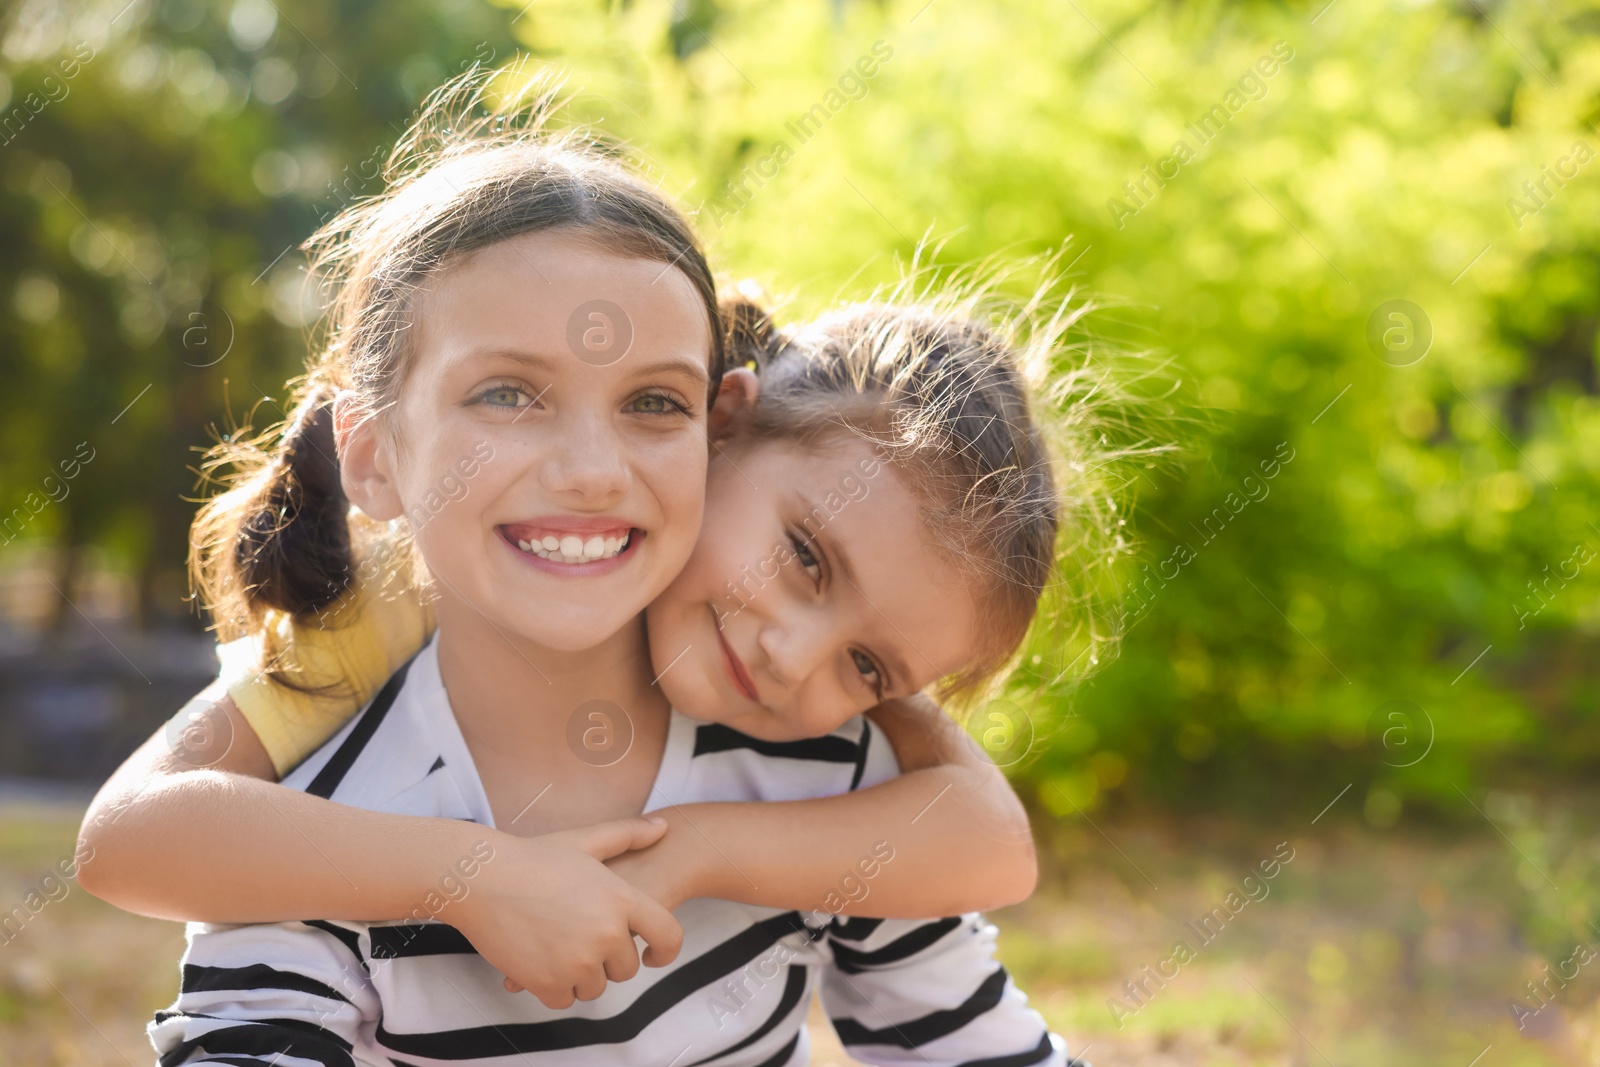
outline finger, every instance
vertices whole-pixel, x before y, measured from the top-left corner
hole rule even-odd
[[[604,959],[604,973],[610,982],[623,982],[633,978],[638,972],[640,964],[639,952],[635,943],[631,937],[623,943],[616,946]]]
[[[665,820],[658,817],[637,816],[605,822],[566,832],[574,835],[576,847],[598,860],[604,860],[628,851],[647,847],[661,838],[668,828]]]
[[[602,972],[596,971],[582,977],[574,991],[578,1001],[592,1001],[600,997],[605,990],[607,984],[605,976]]]
[[[674,960],[681,949],[684,935],[681,926],[671,912],[651,898],[641,893],[636,895],[636,904],[629,917],[629,928],[648,943],[643,959],[645,965],[653,967],[665,966]]]
[[[533,993],[537,999],[547,1007],[556,1010],[564,1010],[570,1008],[575,1001],[572,988],[563,990],[547,989]]]
[[[516,982],[510,978],[503,979],[503,986],[507,992],[514,993],[524,991],[525,987]]]

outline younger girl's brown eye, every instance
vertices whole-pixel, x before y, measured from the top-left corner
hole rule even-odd
[[[882,680],[879,670],[871,658],[858,650],[852,649],[850,653],[854,665],[865,681],[869,683],[875,691],[881,695],[882,687]]]
[[[811,577],[816,581],[820,582],[820,562],[806,541],[791,533],[790,538],[792,548],[796,559]]]

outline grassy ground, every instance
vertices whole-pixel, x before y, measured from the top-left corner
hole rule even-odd
[[[1512,1021],[1510,998],[1538,1007],[1523,986],[1568,953],[1540,954],[1523,943],[1524,890],[1510,847],[1490,830],[1470,839],[1360,828],[1331,818],[1299,832],[1204,820],[1103,820],[1042,827],[1041,843],[1053,859],[1042,889],[1030,903],[1000,914],[1003,959],[1057,1030],[1098,1065],[1405,1065],[1409,1067],[1509,1067],[1600,1063],[1599,967],[1586,968],[1521,1032]],[[175,925],[123,915],[72,887],[64,898],[45,904],[10,943],[0,944],[0,1065],[143,1065],[152,1062],[142,1026],[174,994],[181,930]],[[0,900],[7,909],[25,898],[52,866],[70,857],[76,817],[69,809],[0,808]],[[817,1014],[814,1064],[848,1064]],[[1216,908],[1224,909],[1207,944],[1188,926]],[[1276,877],[1244,883],[1245,876],[1277,857]],[[1173,954],[1180,939],[1193,951],[1192,959]],[[1143,983],[1136,1000],[1124,984]]]

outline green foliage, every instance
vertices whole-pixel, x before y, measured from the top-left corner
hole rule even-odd
[[[277,420],[284,382],[300,366],[305,328],[315,313],[294,246],[349,199],[372,191],[375,168],[422,93],[458,63],[509,55],[513,47],[502,13],[481,6],[423,3],[327,5],[246,0],[234,3],[116,1],[88,6],[22,3],[5,18],[0,86],[0,243],[11,252],[0,265],[0,285],[9,313],[0,322],[5,387],[0,398],[0,519],[13,518],[0,543],[23,537],[110,547],[139,579],[147,608],[178,611],[197,449],[260,403],[260,424]],[[95,458],[62,487],[57,469],[86,441]]]
[[[295,254],[272,260],[345,199],[371,190],[370,167],[422,93],[474,56],[505,62],[512,34],[534,67],[566,71],[578,114],[628,142],[699,217],[718,264],[789,299],[791,319],[894,279],[925,236],[943,237],[942,264],[1070,249],[1083,285],[1118,302],[1099,327],[1119,343],[1170,350],[1208,430],[1182,470],[1148,472],[1135,521],[1143,546],[1124,571],[1131,622],[1122,657],[1083,691],[1036,716],[1040,740],[1021,773],[1052,811],[1092,810],[1110,791],[1184,804],[1199,791],[1257,804],[1289,793],[1309,818],[1343,787],[1379,826],[1415,803],[1462,811],[1488,777],[1583,773],[1600,761],[1593,671],[1600,427],[1596,368],[1600,49],[1593,12],[1568,0],[1541,9],[1471,4],[1177,5],[1135,0],[874,3],[548,0],[521,10],[464,4],[279,4],[284,16],[259,44],[260,10],[243,0],[230,6],[139,2],[105,35],[116,4],[65,21],[48,46],[13,46],[28,20],[14,14],[5,50],[14,106],[80,36],[97,49],[70,88],[0,150],[5,201],[0,289],[13,303],[0,414],[6,508],[84,437],[107,448],[69,503],[41,516],[35,532],[113,545],[141,569],[170,573],[181,558],[187,452],[228,409],[279,391],[298,358],[304,321]],[[238,330],[232,351],[214,367],[186,346],[224,319]],[[1372,316],[1392,299],[1419,306],[1433,338],[1425,356],[1404,346],[1422,323]],[[1396,734],[1391,700],[1415,706]],[[147,382],[152,392],[110,425]]]

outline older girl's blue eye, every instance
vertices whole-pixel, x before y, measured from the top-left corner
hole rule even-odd
[[[672,416],[673,415],[692,416],[693,412],[689,406],[669,394],[662,392],[646,392],[633,397],[628,403],[627,409],[630,413],[639,414]]]
[[[518,406],[519,398],[525,395],[522,390],[512,386],[497,386],[489,389],[480,395],[480,399],[494,406],[505,406],[514,407]]]

